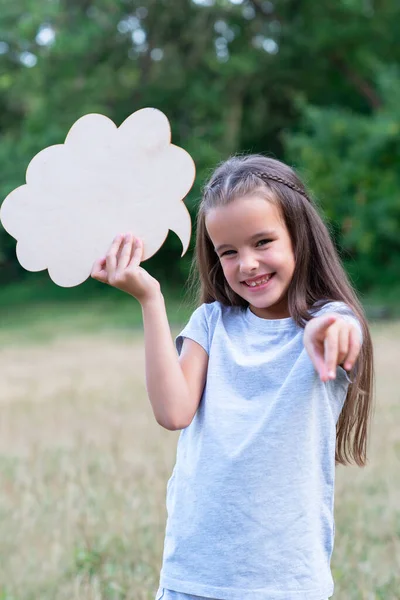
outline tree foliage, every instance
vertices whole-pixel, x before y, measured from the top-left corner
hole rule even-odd
[[[327,219],[331,222],[339,249],[343,249],[343,259],[356,285],[362,290],[373,290],[378,284],[387,287],[396,282],[400,268],[400,172],[398,166],[400,162],[400,111],[397,99],[400,94],[400,78],[394,69],[383,73],[377,86],[383,103],[370,117],[363,116],[345,109],[319,108],[304,105],[303,132],[286,136],[288,154],[298,161],[309,178],[309,183],[324,208]]]
[[[400,4],[393,0],[274,0],[127,0],[0,0],[0,198],[22,183],[29,160],[44,147],[63,141],[70,127],[83,113],[102,112],[119,125],[131,112],[146,106],[155,106],[166,113],[171,122],[173,141],[189,151],[196,162],[198,177],[187,202],[193,214],[203,181],[217,162],[233,153],[259,151],[289,160],[306,169],[329,217],[340,233],[349,262],[362,271],[358,279],[359,286],[369,285],[368,262],[371,257],[376,285],[389,281],[392,271],[380,272],[371,225],[387,232],[386,240],[396,235],[396,208],[394,162],[385,165],[386,189],[381,178],[379,194],[370,171],[379,143],[390,145],[384,119],[396,119],[383,85],[374,84],[400,62],[400,47],[397,43]],[[179,259],[179,240],[171,234],[165,248],[151,262],[155,273],[162,276],[166,259],[170,265],[168,276],[179,279],[186,274],[189,262]],[[15,242],[1,230],[0,238],[4,279],[23,276],[15,261]],[[334,133],[340,124],[371,142],[369,155],[366,143],[350,148],[351,134]],[[346,193],[339,202],[337,190],[327,183],[339,173]],[[317,158],[322,152],[327,171],[317,166]],[[370,207],[367,212],[361,219],[361,205]],[[387,76],[388,87],[396,78]]]

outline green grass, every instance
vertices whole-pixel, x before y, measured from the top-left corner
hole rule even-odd
[[[93,282],[88,282],[78,288],[64,289],[40,279],[35,287],[31,282],[17,284],[3,288],[0,292],[0,343],[20,343],[24,341],[44,342],[68,334],[99,333],[107,331],[116,331],[129,333],[142,326],[142,316],[141,307],[136,299],[118,290]],[[185,297],[180,297],[176,290],[163,289],[169,320],[172,327],[186,322],[193,309]]]

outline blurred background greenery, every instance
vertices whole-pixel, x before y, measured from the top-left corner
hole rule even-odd
[[[261,152],[288,162],[300,171],[327,220],[350,276],[371,314],[398,314],[400,255],[400,102],[400,46],[398,42],[399,2],[394,0],[173,0],[0,0],[0,200],[22,183],[30,159],[44,147],[63,142],[70,127],[82,115],[95,111],[106,115],[119,125],[134,111],[150,105],[162,109],[171,121],[173,142],[190,152],[197,166],[197,180],[186,201],[193,218],[203,183],[217,162],[237,152]],[[56,288],[46,273],[26,273],[15,259],[15,240],[0,229],[0,305],[13,308],[46,302],[68,303],[116,293],[90,281],[74,289]],[[188,272],[192,249],[181,261],[179,239],[171,232],[162,250],[145,265],[173,297],[179,294]]]

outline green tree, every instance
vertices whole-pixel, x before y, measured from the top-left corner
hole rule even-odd
[[[327,109],[304,106],[303,131],[286,136],[287,153],[308,176],[310,186],[321,203],[327,218],[330,222],[338,244],[343,250],[343,259],[356,286],[365,291],[371,291],[379,285],[387,288],[397,283],[400,266],[400,170],[400,111],[397,99],[400,93],[400,78],[397,70],[393,69],[382,73],[377,87],[382,101],[381,107],[370,116],[364,116],[342,109]]]
[[[397,43],[397,25],[400,15],[400,6],[396,0],[381,0],[375,3],[362,0],[327,0],[323,3],[307,0],[179,0],[67,0],[52,3],[47,0],[0,0],[0,190],[0,199],[24,181],[24,173],[31,158],[44,147],[62,142],[73,122],[85,113],[98,112],[108,115],[118,125],[132,112],[145,106],[154,106],[164,111],[171,121],[173,141],[190,151],[196,163],[198,176],[187,201],[192,213],[203,182],[216,163],[236,151],[262,151],[284,158],[281,132],[296,129],[301,118],[297,100],[300,95],[314,106],[327,107],[333,105],[350,109],[362,115],[373,115],[382,105],[381,92],[374,87],[374,76],[384,65],[400,62],[400,47]],[[171,264],[167,276],[178,278],[187,273],[187,261],[179,260],[179,240],[172,234],[162,252],[153,259],[152,267],[162,275],[166,256]],[[0,230],[0,246],[3,258],[3,278],[23,275],[16,267],[14,241]]]

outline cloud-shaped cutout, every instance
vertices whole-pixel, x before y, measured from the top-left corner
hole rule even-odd
[[[51,279],[60,286],[71,287],[80,284],[88,278],[95,259],[105,255],[114,237],[119,233],[130,231],[144,242],[144,260],[150,258],[162,246],[171,228],[181,240],[184,254],[188,247],[191,234],[191,219],[183,200],[192,187],[195,175],[195,165],[189,153],[171,143],[171,132],[168,118],[158,109],[146,108],[134,113],[125,120],[119,128],[108,118],[99,114],[84,115],[72,126],[64,143],[45,148],[31,160],[26,173],[26,184],[12,191],[2,203],[0,218],[6,231],[17,240],[17,256],[21,265],[30,272],[48,269]]]

